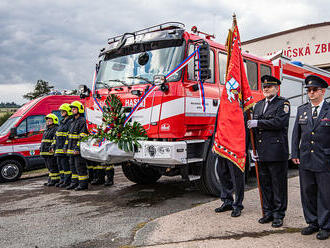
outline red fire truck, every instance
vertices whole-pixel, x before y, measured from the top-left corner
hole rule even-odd
[[[197,79],[196,68],[197,57],[191,60],[182,70],[175,72],[173,76],[164,82],[145,99],[133,116],[131,120],[140,122],[147,132],[148,140],[140,142],[142,146],[135,154],[133,160],[121,164],[124,173],[129,180],[140,184],[155,183],[162,175],[169,176],[181,175],[183,179],[190,180],[198,179],[201,190],[206,193],[219,196],[220,190],[220,183],[217,174],[217,158],[211,153],[212,138],[219,101],[225,82],[225,73],[227,60],[225,46],[211,40],[211,36],[201,37],[195,26],[192,33],[187,32],[182,23],[166,23],[109,39],[106,47],[101,50],[96,68],[97,72],[95,90],[91,90],[85,85],[81,86],[82,97],[86,97],[86,105],[87,123],[89,127],[102,124],[102,114],[97,103],[104,104],[107,94],[115,94],[119,96],[128,114],[140,98],[155,83],[155,78],[163,77],[175,68],[196,49],[196,45],[206,41],[210,47],[209,54],[209,68],[211,73],[210,78],[203,83],[206,109],[204,113]],[[260,78],[264,75],[274,75],[282,80],[281,94],[289,99],[292,104],[292,122],[296,113],[297,106],[307,101],[303,88],[303,82],[306,75],[314,73],[322,77],[330,83],[330,73],[313,67],[293,62],[279,54],[269,59],[260,58],[244,52],[243,56],[249,82],[256,102],[263,97]]]
[[[59,95],[50,95],[48,96],[41,97],[27,103],[16,111],[0,128],[0,181],[15,181],[20,177],[23,171],[43,166],[44,168],[44,161],[41,157],[39,151],[43,132],[45,128],[45,116],[50,113],[54,113],[61,119],[60,111],[58,109],[61,104],[66,103],[70,103],[76,100],[80,100],[79,96]]]

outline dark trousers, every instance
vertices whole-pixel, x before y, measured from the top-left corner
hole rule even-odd
[[[78,184],[78,174],[76,169],[75,160],[75,156],[71,156],[69,157],[69,161],[70,169],[72,174],[71,175],[71,184]]]
[[[287,169],[288,171],[288,161],[280,161],[276,162],[258,162],[258,168],[260,183],[261,190],[263,203],[263,211],[265,216],[273,216],[274,218],[283,219],[285,216],[285,212],[287,208],[288,196]]]
[[[53,156],[43,156],[43,157],[45,160],[45,164],[47,168],[49,171],[49,180],[47,181],[59,181],[60,177],[59,176],[59,170],[56,162],[56,158]]]
[[[69,157],[65,156],[57,156],[57,162],[59,169],[59,170],[61,174],[61,181],[66,184],[70,184],[71,180],[71,174],[69,161]]]
[[[242,203],[244,198],[244,192],[245,180],[244,173],[234,164],[230,161],[219,156],[218,157],[218,175],[222,186],[220,199],[226,204],[231,204],[234,209],[236,208],[241,210],[244,208]],[[233,198],[233,192],[235,192],[235,201]]]
[[[304,216],[307,224],[313,225],[321,228],[322,229],[330,231],[330,172],[315,172],[303,169],[299,169],[300,184],[301,194],[301,198]]]
[[[78,176],[78,180],[80,185],[85,186],[89,185],[88,184],[88,173],[86,160],[79,155],[75,156],[74,155],[75,166]]]

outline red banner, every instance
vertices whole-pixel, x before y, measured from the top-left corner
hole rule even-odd
[[[251,108],[254,104],[246,74],[241,52],[240,35],[236,24],[233,31],[233,32],[229,34],[230,39],[229,42],[232,42],[232,49],[230,54],[225,87],[222,92],[218,114],[217,127],[215,135],[215,139],[213,148],[216,153],[225,158],[230,160],[244,172],[245,167],[246,149],[246,143],[244,119],[243,112]]]

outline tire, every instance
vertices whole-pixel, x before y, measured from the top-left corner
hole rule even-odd
[[[221,192],[221,183],[217,172],[218,168],[218,156],[211,151],[211,148],[208,153],[207,158],[203,165],[201,178],[199,183],[199,187],[202,193],[214,196],[219,197]]]
[[[144,167],[137,164],[133,162],[124,162],[126,163],[122,163],[122,169],[125,176],[131,181],[138,184],[152,184],[156,182],[161,176],[161,175],[158,171],[151,167]]]
[[[23,167],[21,163],[19,161],[10,159],[9,160],[5,160],[0,163],[0,181],[5,182],[11,182],[15,181],[19,179],[23,171]]]

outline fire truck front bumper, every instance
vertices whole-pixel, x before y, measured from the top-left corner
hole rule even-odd
[[[140,141],[141,146],[138,151],[134,155],[134,160],[138,162],[144,163],[157,164],[186,164],[187,162],[187,145],[186,141],[169,142],[157,141]]]

